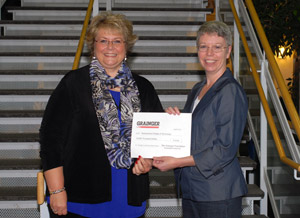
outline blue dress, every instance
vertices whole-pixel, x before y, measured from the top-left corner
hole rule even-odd
[[[127,204],[127,169],[117,169],[111,166],[112,186],[112,201],[105,202],[97,204],[88,204],[71,202],[67,202],[68,211],[83,216],[93,218],[134,218],[142,216],[145,212],[146,206],[146,201],[142,203],[142,206],[131,206]],[[119,108],[120,101],[120,92],[110,91],[110,92],[116,103]],[[119,114],[119,119],[121,123],[121,116],[120,111],[118,108]],[[122,130],[122,122],[121,124],[121,132]],[[49,204],[49,197],[48,202]]]

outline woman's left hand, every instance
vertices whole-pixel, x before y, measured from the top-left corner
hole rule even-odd
[[[167,156],[163,156],[161,157],[153,157],[153,166],[157,168],[161,171],[166,171],[181,167],[191,166],[195,166],[195,162],[193,156],[189,156],[180,158],[178,158]]]
[[[157,168],[162,172],[171,170],[175,168],[177,168],[177,163],[179,159],[177,158],[166,156],[162,156],[164,157],[153,157],[153,166]]]
[[[145,158],[145,159],[140,156],[139,157],[136,161],[134,166],[132,170],[133,174],[139,175],[142,174],[149,172],[152,168],[152,164],[153,160],[151,159]]]

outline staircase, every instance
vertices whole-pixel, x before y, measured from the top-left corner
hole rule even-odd
[[[269,205],[269,213],[270,217],[293,218],[300,218],[300,180],[296,180],[294,177],[294,170],[282,162],[275,147],[275,143],[270,131],[268,129],[266,145],[260,142],[261,146],[266,146],[267,148],[266,156],[267,160],[267,174],[265,180],[270,184],[272,193],[274,194],[275,207],[277,207],[278,215],[274,208],[274,205]],[[247,95],[249,100],[249,110],[257,133],[258,139],[260,134],[259,129],[260,131],[260,102],[257,91],[255,91],[255,85],[253,79],[249,75],[249,71],[248,62],[245,57],[245,54],[241,53],[240,56],[241,67],[246,66],[244,69],[241,69],[242,75],[240,78],[244,88],[248,91]],[[278,118],[278,114],[275,110],[275,107],[271,100],[270,93],[268,93],[269,97],[268,96],[269,103],[283,146],[285,153],[288,158],[293,159],[292,155],[289,151],[287,144],[288,139],[285,138],[284,131],[281,127],[279,120],[283,118]],[[234,20],[228,1],[220,1],[220,13],[223,20],[227,22],[233,22]],[[257,69],[261,71],[261,66],[258,62],[262,61],[257,57],[253,48],[253,44],[248,37],[250,48]],[[296,135],[293,135],[298,146],[298,150],[300,149],[299,140]],[[247,29],[243,28],[247,37]],[[242,18],[241,22],[244,22]],[[298,177],[299,179],[299,172]]]
[[[84,18],[88,0],[39,0],[22,0],[22,4],[6,7],[7,12],[12,15],[12,20],[1,20],[0,25],[1,29],[0,46],[0,169],[0,218],[36,218],[40,217],[36,201],[36,174],[41,168],[39,155],[38,132],[44,109],[51,93],[65,73],[71,70]],[[206,3],[199,0],[191,0],[187,2],[183,0],[148,0],[116,0],[113,11],[125,14],[133,23],[135,33],[140,37],[128,59],[132,71],[150,80],[155,87],[164,108],[170,106],[176,106],[183,108],[188,92],[195,83],[203,79],[204,73],[199,65],[195,46],[196,32],[201,24],[206,21],[206,15],[213,11],[205,8]],[[151,197],[146,213],[146,218],[165,217],[181,217],[181,202],[176,197],[173,175],[173,171],[162,173],[155,169],[150,172]],[[260,200],[264,194],[253,182],[248,179],[249,173],[256,168],[256,162],[246,157],[239,157],[244,174],[248,181],[249,194],[243,198],[243,218],[261,218],[265,216],[254,215],[254,202]],[[79,66],[83,66],[89,63],[89,53],[85,47]],[[104,3],[100,2],[100,11],[104,10]]]

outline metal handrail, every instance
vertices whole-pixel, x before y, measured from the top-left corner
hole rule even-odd
[[[274,120],[269,106],[262,87],[259,76],[256,69],[246,38],[240,21],[237,14],[233,1],[234,0],[229,0],[229,1],[239,33],[242,41],[251,70],[259,95],[262,105],[264,109],[269,126],[275,142],[276,147],[280,157],[281,161],[295,169],[297,169],[300,173],[300,164],[299,164],[292,160],[286,157],[277,129]],[[262,35],[262,31],[264,35],[264,32],[262,28],[261,29],[257,29],[258,33]],[[256,22],[260,22],[258,19],[257,14],[256,15]],[[255,11],[254,7],[253,8],[249,8],[247,9]],[[253,15],[253,11],[252,12],[252,16]],[[272,54],[272,58],[273,56],[273,52]],[[247,3],[248,0],[246,0]],[[299,116],[298,119],[299,121]]]
[[[41,171],[37,173],[37,203],[38,205],[42,205],[45,201],[44,186],[44,178],[43,171]]]
[[[299,116],[296,109],[283,78],[282,74],[276,61],[273,53],[262,26],[260,21],[253,4],[252,0],[245,0],[246,4],[253,22],[255,27],[256,27],[257,33],[262,45],[267,57],[269,63],[271,68],[274,73],[275,78],[283,98],[286,107],[293,125],[293,127],[299,139],[300,137],[300,121]]]
[[[283,99],[287,110],[289,114],[294,129],[298,137],[299,139],[300,137],[300,121],[299,116],[296,109],[283,78],[282,74],[276,61],[270,45],[265,33],[258,16],[257,14],[254,6],[252,0],[245,0],[246,4],[253,22],[264,50],[271,68],[274,75]],[[298,168],[292,167],[300,171],[300,167],[296,167]]]
[[[80,38],[79,40],[77,49],[73,64],[72,68],[73,70],[78,68],[80,59],[82,52],[84,44],[84,40],[85,38],[86,32],[91,15],[93,7],[94,0],[90,0],[89,3],[86,14],[84,22],[82,29]]]

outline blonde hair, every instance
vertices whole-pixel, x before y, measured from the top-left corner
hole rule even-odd
[[[126,52],[130,51],[137,40],[138,39],[137,35],[133,34],[133,27],[131,21],[128,20],[124,15],[120,14],[114,14],[111,12],[101,12],[100,14],[94,17],[89,25],[86,36],[86,42],[90,51],[92,57],[94,54],[94,46],[95,38],[97,35],[98,31],[102,28],[106,28],[115,30],[119,32],[123,35],[126,47]]]

